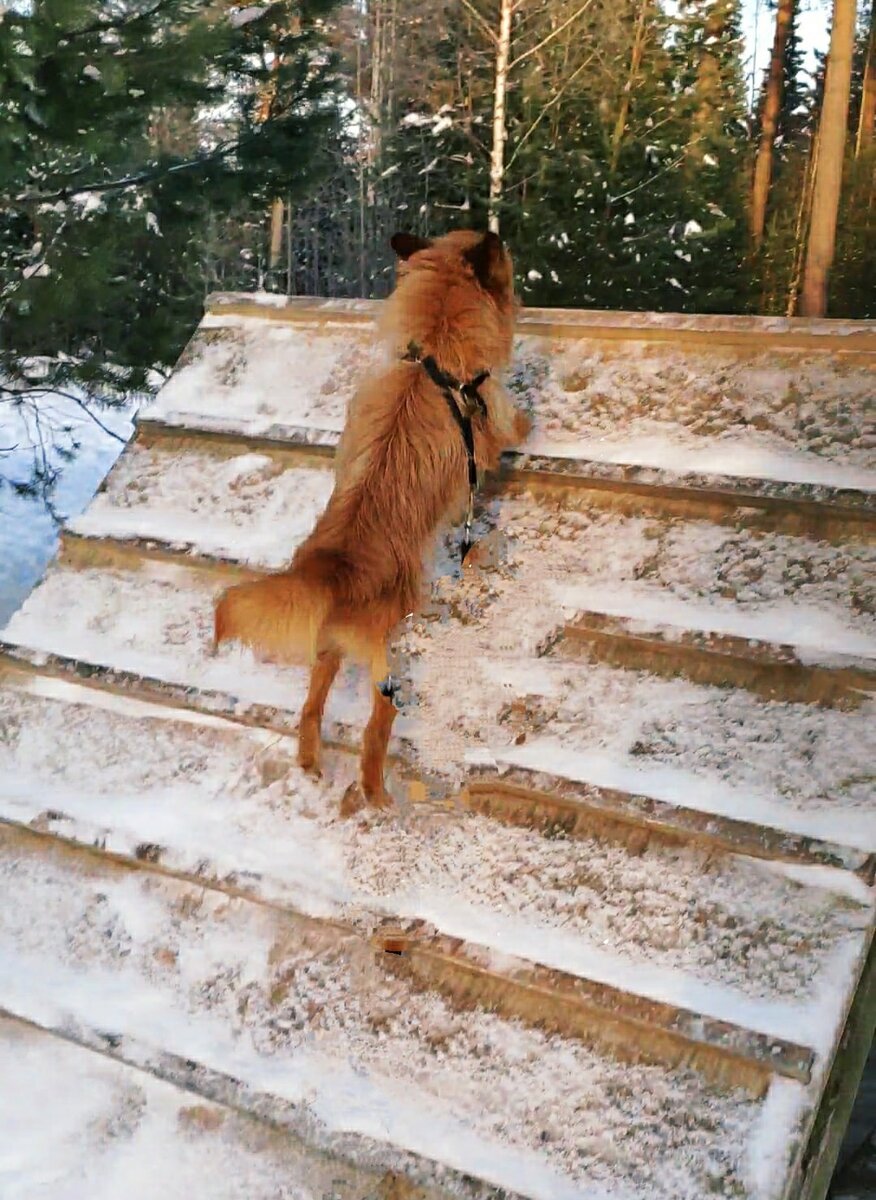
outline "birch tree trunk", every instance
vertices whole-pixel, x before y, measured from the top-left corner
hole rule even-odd
[[[755,164],[752,188],[750,222],[752,239],[755,249],[759,249],[762,243],[772,174],[774,145],[783,91],[784,59],[787,43],[793,20],[795,0],[779,0],[771,59],[762,112],[760,137]]]
[[[500,224],[499,213],[504,181],[504,155],[506,135],[506,101],[511,34],[513,0],[500,0],[500,25],[496,53],[496,62],[489,194],[488,227],[492,232],[498,233]]]
[[[819,145],[800,311],[803,316],[820,317],[826,314],[828,278],[834,257],[837,219],[842,184],[843,164],[846,141],[856,14],[856,0],[834,0],[832,27],[823,101],[819,127]]]
[[[870,27],[863,82],[860,113],[856,141],[856,158],[859,158],[866,153],[872,143],[874,134],[874,119],[876,119],[876,0],[871,5]]]

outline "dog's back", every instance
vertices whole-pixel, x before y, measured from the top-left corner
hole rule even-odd
[[[382,332],[398,359],[363,385],[352,402],[337,458],[335,490],[313,531],[297,551],[288,571],[228,589],[218,601],[215,616],[215,643],[235,638],[274,660],[307,660],[328,649],[372,665],[376,676],[383,672],[383,649],[394,626],[419,603],[423,553],[440,523],[462,506],[468,484],[465,446],[443,395],[418,363],[400,360],[411,341],[461,380],[505,364],[510,354],[515,313],[510,259],[497,238],[460,230],[431,244],[401,234],[392,241],[401,259],[398,288],[387,303]],[[523,431],[501,389],[490,385],[487,419],[476,421],[476,450],[479,466],[494,466],[502,447],[513,443]]]

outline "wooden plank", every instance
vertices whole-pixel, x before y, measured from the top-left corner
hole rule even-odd
[[[513,493],[519,490],[550,496],[575,495],[586,501],[624,513],[706,520],[739,528],[806,536],[840,544],[849,540],[876,541],[876,513],[870,493],[855,493],[858,503],[847,504],[848,490],[819,489],[823,497],[815,501],[799,494],[774,495],[766,491],[743,490],[727,477],[713,477],[720,482],[687,484],[684,476],[676,476],[677,483],[651,482],[630,473],[620,477],[593,472],[594,465],[585,460],[552,458],[514,453],[507,455],[497,488]]]
[[[335,456],[339,434],[329,430],[312,430],[304,427],[274,424],[263,435],[238,432],[219,424],[183,425],[145,418],[137,421],[134,443],[145,448],[159,448],[170,453],[195,449],[205,449],[223,458],[254,452],[268,455],[281,465],[323,467],[330,466]]]
[[[360,922],[374,932],[366,936],[359,926],[337,920],[307,916],[288,906],[265,899],[248,887],[163,866],[153,854],[137,858],[91,845],[0,817],[0,846],[23,855],[50,855],[89,872],[120,872],[154,876],[207,890],[273,912],[293,942],[309,938],[376,950],[379,965],[424,990],[438,989],[459,1009],[483,1009],[543,1030],[579,1040],[620,1061],[654,1063],[670,1070],[694,1068],[715,1086],[725,1089],[742,1088],[758,1098],[764,1094],[775,1074],[808,1082],[815,1056],[810,1048],[587,979],[506,955],[496,956],[487,948],[445,935],[420,920],[382,919],[360,910]]]
[[[856,708],[876,690],[876,673],[869,665],[869,660],[855,660],[833,667],[802,663],[793,647],[728,635],[650,625],[636,619],[586,611],[565,625],[561,638],[553,645],[563,655],[671,677],[682,676],[695,682],[715,686],[744,688],[768,700]]]
[[[267,730],[286,736],[297,736],[300,712],[267,704],[244,701],[228,692],[175,683],[101,664],[38,650],[0,640],[0,678],[34,675],[68,680],[89,688],[159,705],[220,718],[245,727]],[[324,723],[322,744],[329,750],[359,755],[362,730],[345,723],[335,721]],[[411,755],[411,747],[404,738],[394,740],[396,750],[387,754],[388,765],[404,768]]]
[[[724,853],[736,853],[768,860],[815,864],[853,870],[870,885],[876,880],[876,856],[852,848],[695,809],[628,792],[604,788],[541,771],[512,766],[504,770],[483,766],[470,769],[461,801],[470,810],[513,825],[539,829],[552,836],[586,839],[593,837],[621,843],[634,853],[642,853],[650,843],[702,845]]]
[[[835,321],[822,319],[641,313],[597,310],[522,308],[517,319],[517,335],[562,339],[569,338],[605,341],[645,341],[711,349],[716,346],[753,350],[767,349],[805,353],[830,353],[847,361],[855,357],[863,361],[876,354],[876,321]],[[379,319],[382,301],[273,297],[270,304],[260,303],[246,293],[214,293],[207,297],[206,310],[211,317],[244,317],[273,322],[337,323],[368,327]]]
[[[241,1122],[247,1143],[257,1145],[262,1153],[289,1148],[296,1171],[300,1160],[312,1164],[316,1174],[323,1174],[330,1190],[322,1193],[326,1200],[443,1200],[468,1196],[482,1200],[503,1200],[507,1193],[477,1185],[445,1168],[454,1185],[445,1190],[394,1170],[383,1170],[372,1165],[379,1152],[369,1139],[355,1135],[335,1139],[331,1149],[327,1139],[315,1138],[316,1129],[306,1110],[272,1093],[255,1090],[235,1078],[192,1059],[150,1046],[130,1037],[78,1023],[50,1024],[0,1006],[0,1020],[24,1032],[63,1042],[159,1080],[197,1099],[219,1107],[230,1119]],[[412,1176],[426,1177],[433,1165],[413,1154],[394,1151],[394,1158],[403,1157]],[[192,1121],[211,1112],[193,1105],[189,1111]]]
[[[145,568],[149,563],[164,563],[213,575],[227,584],[263,577],[265,569],[250,567],[235,560],[199,552],[193,544],[185,541],[173,542],[135,536],[129,538],[78,534],[66,529],[61,535],[57,562],[75,570],[92,569],[135,571]]]
[[[668,484],[669,472],[648,472],[659,481],[644,478],[642,470],[575,459],[535,456],[517,452],[505,455],[502,470],[488,481],[485,494],[525,492],[578,504],[589,503],[627,514],[706,520],[739,528],[808,536],[839,543],[849,540],[876,541],[876,498],[869,493],[817,487],[817,499],[809,498],[809,485],[781,485],[779,495],[770,481],[743,480],[744,488],[728,477],[700,477],[672,476],[677,481]],[[205,448],[224,457],[251,451],[268,454],[284,465],[323,465],[334,457],[337,435],[325,430],[322,435],[336,440],[314,443],[312,430],[274,424],[265,434],[236,433],[226,428],[169,424],[152,420],[139,422],[137,440],[150,447],[167,445],[168,449]]]
[[[743,854],[771,860],[819,864],[853,870],[869,883],[876,881],[876,857],[855,849],[736,820],[634,794],[603,788],[516,766],[500,772],[490,767],[473,767],[459,795],[444,799],[468,810],[508,824],[535,829],[552,836],[601,839],[621,844],[634,853],[642,853],[649,843],[704,845],[717,852]],[[227,693],[183,685],[0,641],[0,678],[38,675],[71,680],[84,686],[165,706],[222,718],[245,727],[267,729],[286,736],[297,736],[298,713],[269,705],[244,702]],[[406,739],[398,739],[388,758],[413,803],[425,803],[431,791],[412,766],[413,751]],[[329,750],[358,755],[361,730],[336,721],[324,730],[324,743]]]
[[[718,1087],[740,1087],[761,1097],[775,1074],[807,1083],[815,1056],[810,1049],[606,985],[502,955],[499,968],[488,950],[433,932],[422,922],[397,923],[389,920],[375,932],[374,941],[400,976],[447,995],[457,1007],[483,1007],[545,1030],[581,1040],[624,1061],[655,1063],[681,1069],[693,1067]]]
[[[849,1122],[860,1082],[876,1033],[876,943],[872,943],[843,1031],[805,1146],[797,1156],[784,1190],[782,1200],[823,1200],[827,1197],[847,1126]]]

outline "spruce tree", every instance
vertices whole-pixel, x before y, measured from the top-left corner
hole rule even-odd
[[[744,311],[751,301],[751,280],[745,266],[747,247],[746,201],[749,136],[741,63],[740,0],[686,0],[680,10],[678,34],[674,46],[678,95],[675,107],[680,126],[679,153],[682,157],[675,223],[670,234],[676,240],[679,231],[688,231],[675,274],[680,311],[719,312]]]
[[[305,0],[237,11],[198,0],[37,0],[27,11],[7,10],[0,18],[0,380],[6,398],[30,387],[76,387],[105,400],[148,385],[150,370],[171,364],[201,312],[205,287],[204,248],[222,224],[265,212],[274,194],[298,191],[309,183],[314,145],[330,116],[331,58],[323,49],[320,22],[329,0]]]

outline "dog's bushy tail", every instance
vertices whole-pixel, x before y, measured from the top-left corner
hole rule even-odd
[[[306,554],[287,571],[229,588],[217,599],[214,616],[214,647],[233,639],[252,648],[258,656],[276,661],[311,661],[321,647],[324,628],[333,608],[340,602],[349,602],[352,582],[352,563],[341,551],[319,549]]]

